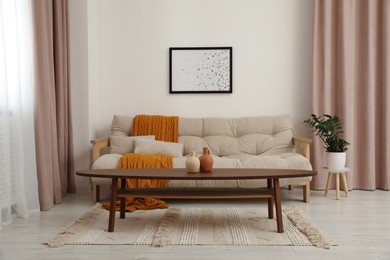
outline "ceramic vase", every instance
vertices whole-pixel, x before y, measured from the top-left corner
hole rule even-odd
[[[199,157],[200,163],[200,168],[201,172],[212,172],[213,164],[213,159],[209,154],[209,149],[206,147],[204,147],[203,150],[203,154]]]
[[[195,173],[200,171],[200,160],[198,156],[194,150],[190,155],[189,154],[186,160],[186,166],[187,172],[191,173]]]

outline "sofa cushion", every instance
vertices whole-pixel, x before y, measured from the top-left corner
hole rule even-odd
[[[182,136],[179,135],[178,142],[183,144],[184,148],[183,149],[183,154],[186,155],[190,154],[193,150],[194,151],[199,154],[203,153],[203,148],[206,147],[210,148],[205,139],[199,136],[192,136],[188,135]]]
[[[123,155],[129,153],[133,153],[135,148],[135,140],[140,138],[152,140],[156,140],[154,135],[150,135],[148,136],[111,136],[110,139],[110,153],[122,154]]]
[[[287,115],[281,115],[279,116],[247,117],[237,118],[205,118],[201,119],[187,118],[181,118],[179,121],[179,142],[184,144],[184,154],[188,154],[193,151],[201,154],[203,147],[209,147],[210,153],[218,156],[245,155],[253,155],[291,152],[293,148],[292,143],[293,129],[291,117]]]
[[[240,159],[243,168],[262,168],[285,169],[295,169],[312,170],[312,167],[310,163],[303,155],[296,153],[283,153],[285,154],[271,155],[262,155],[244,158]],[[266,186],[266,180],[238,180],[238,186],[242,188],[251,188],[261,186]],[[306,181],[311,181],[312,177],[310,175],[309,177],[293,178],[288,179],[284,178],[280,178],[280,186],[289,185],[300,184]]]
[[[91,169],[113,169],[118,168],[119,159],[123,156],[120,154],[106,154],[101,156],[96,160],[94,161],[91,167]]]
[[[190,154],[193,150],[198,153],[202,153],[203,147],[209,147],[210,153],[218,156],[245,155],[276,154],[290,152],[293,150],[292,145],[293,127],[290,115],[279,115],[277,116],[264,116],[252,117],[230,118],[179,118],[179,143],[184,144],[184,155]],[[114,115],[111,130],[112,135],[130,136],[134,117]]]
[[[312,167],[310,163],[303,155],[296,153],[282,153],[284,154],[270,155],[263,155],[248,157],[244,157],[240,159],[242,168],[264,168],[285,169],[295,169],[312,170]]]
[[[262,155],[260,156],[245,155],[226,157],[221,157],[213,156],[213,168],[269,168],[292,169],[303,169],[310,170],[312,168],[308,160],[300,154],[288,153],[275,156]],[[267,185],[266,180],[201,180],[172,180],[168,183],[170,187],[238,187],[243,188],[264,187]],[[117,168],[120,159],[122,155],[118,154],[107,154],[98,158],[92,165],[92,169],[112,169]],[[300,178],[280,179],[280,186],[288,185],[301,184],[304,182],[311,181],[312,177],[304,177]],[[186,157],[173,157],[173,168],[185,168]],[[111,180],[108,178],[92,178],[92,181],[97,184],[110,184]]]
[[[135,146],[134,153],[156,154],[167,154],[171,155],[175,157],[182,157],[183,155],[183,144],[179,143],[168,142],[160,141],[156,141],[144,139],[136,139],[135,142]]]
[[[111,126],[111,135],[120,136],[130,136],[133,124],[133,121],[134,117],[130,116],[114,115],[113,120]]]
[[[118,168],[119,161],[122,156],[121,154],[106,154],[101,156],[92,164],[91,169],[114,169]],[[92,177],[91,179],[92,183],[94,183],[98,185],[107,184],[111,184],[111,182],[112,182],[110,178],[102,178]]]
[[[221,157],[213,156],[213,168],[265,168],[288,169],[300,169],[311,170],[312,168],[310,162],[302,155],[294,153],[284,153],[286,154],[274,155],[263,155],[257,156],[249,155],[245,155],[226,157]],[[199,180],[195,181],[191,180],[171,180],[168,185],[171,187],[236,187],[245,188],[264,187],[268,184],[266,180],[259,179],[257,180],[217,180],[219,181],[211,180]],[[289,178],[291,179],[284,178],[280,179],[280,185],[283,186],[288,185],[301,184],[304,182],[311,181],[312,177],[303,177],[299,178]],[[173,168],[185,168],[185,157],[181,158],[174,158],[173,163]]]

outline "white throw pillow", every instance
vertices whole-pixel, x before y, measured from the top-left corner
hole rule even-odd
[[[155,154],[167,154],[171,155],[175,157],[182,157],[183,155],[183,144],[170,142],[156,141],[144,139],[136,139],[135,142],[135,146],[134,153]]]
[[[111,136],[110,139],[110,153],[113,154],[121,154],[123,155],[128,153],[132,153],[134,152],[135,144],[135,140],[140,139],[156,140],[154,135],[149,135],[151,136]]]

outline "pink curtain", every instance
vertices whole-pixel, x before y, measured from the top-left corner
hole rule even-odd
[[[342,120],[345,132],[343,137],[351,143],[347,152],[347,164],[352,170],[347,176],[349,188],[356,189],[373,190],[377,188],[389,190],[390,186],[390,44],[390,1],[382,0],[315,0],[315,13],[313,57],[313,112],[320,115],[325,113],[338,115]],[[315,168],[320,170],[325,164],[324,157],[323,144],[318,137],[314,137],[314,153],[313,164]],[[312,189],[325,189],[327,174],[321,170],[312,183]]]
[[[35,42],[35,120],[35,131],[38,181],[40,206],[42,210],[48,210],[55,204],[61,203],[64,195],[68,192],[75,192],[75,180],[73,168],[73,154],[69,79],[68,58],[67,0],[38,0],[32,1],[33,13],[33,22]]]

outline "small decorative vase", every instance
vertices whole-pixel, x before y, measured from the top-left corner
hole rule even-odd
[[[194,173],[199,172],[200,168],[200,161],[195,151],[194,151],[187,157],[186,162],[186,166],[187,172],[192,173]]]
[[[207,147],[204,147],[203,150],[203,156],[202,154],[199,158],[200,162],[200,168],[201,172],[212,172],[213,164],[213,158],[209,155],[209,151]]]

